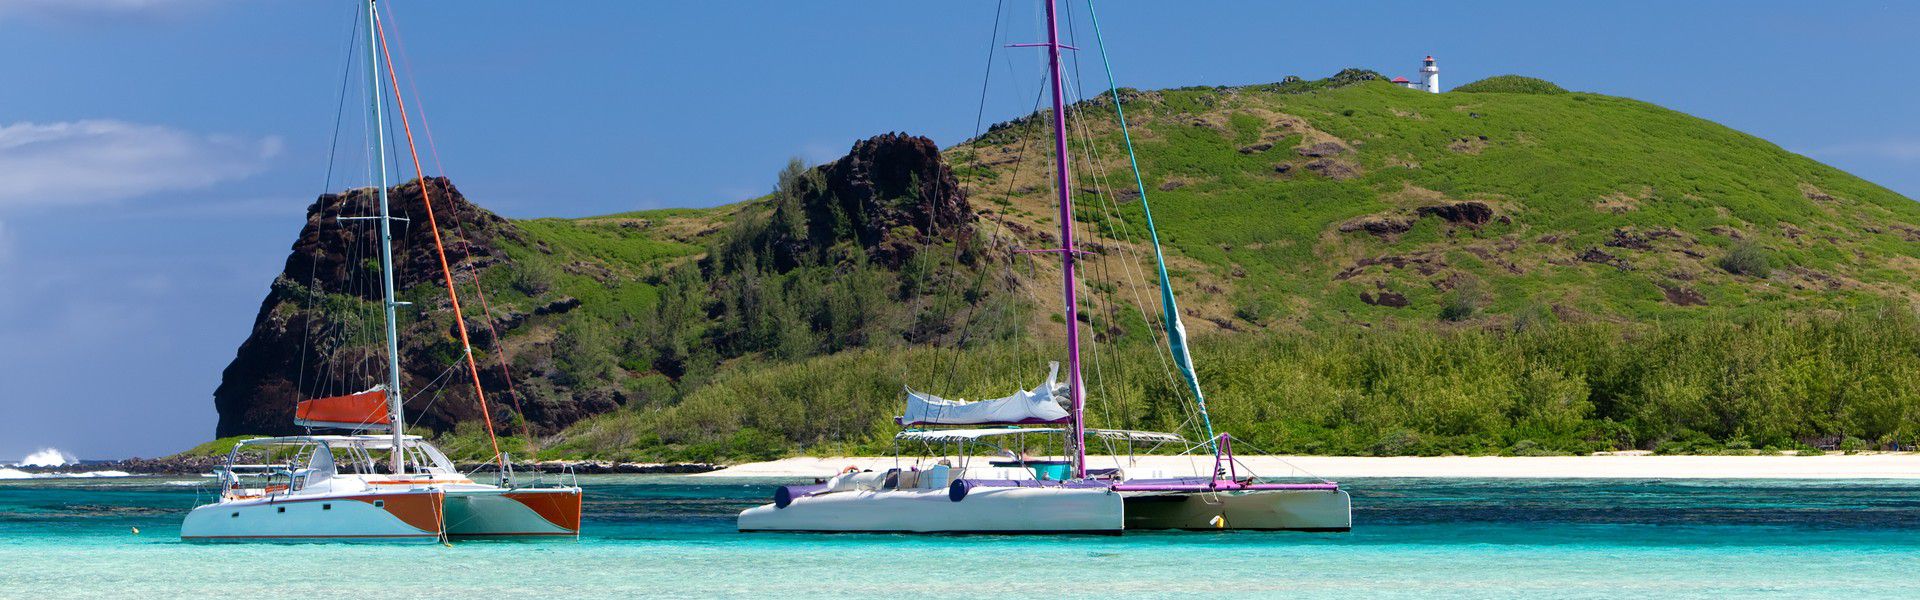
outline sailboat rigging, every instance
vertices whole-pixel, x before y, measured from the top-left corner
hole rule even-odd
[[[1058,383],[1058,364],[1041,386],[1003,398],[973,402],[948,400],[909,389],[896,441],[948,447],[950,456],[923,469],[919,464],[878,472],[848,471],[814,485],[778,487],[772,503],[744,510],[737,519],[741,531],[1076,533],[1117,533],[1131,529],[1236,529],[1344,531],[1351,527],[1349,494],[1332,482],[1283,483],[1260,479],[1232,457],[1232,436],[1214,431],[1194,368],[1136,159],[1108,66],[1109,85],[1152,241],[1161,291],[1162,317],[1169,350],[1192,395],[1206,441],[1187,450],[1206,448],[1212,455],[1211,471],[1200,476],[1130,472],[1128,468],[1088,469],[1088,439],[1135,446],[1186,442],[1175,434],[1088,428],[1082,363],[1077,271],[1082,254],[1074,240],[1073,188],[1062,51],[1077,49],[1060,42],[1057,0],[1043,0],[1047,42],[1011,46],[1046,48],[1055,169],[1052,178],[1059,223],[1059,248],[1021,251],[1061,256],[1067,381]],[[1023,441],[1028,436],[1060,436],[1066,460],[1035,460],[1025,455]],[[1008,458],[975,468],[970,451],[998,447]],[[1035,424],[1063,424],[1067,427],[1029,427]]]
[[[310,428],[346,429],[348,434],[286,436],[246,440],[236,444],[218,474],[218,499],[191,511],[182,524],[181,538],[196,541],[342,539],[438,542],[457,537],[532,536],[577,536],[580,528],[582,491],[569,475],[557,483],[538,480],[524,484],[513,481],[507,456],[500,451],[433,205],[432,184],[421,165],[376,0],[363,4],[370,146],[378,166],[374,171],[375,216],[339,216],[340,221],[374,221],[378,229],[380,296],[385,352],[385,381],[359,393],[315,398],[297,403],[294,423]],[[407,305],[396,296],[393,221],[406,221],[391,212],[383,71],[391,90],[415,169],[417,185],[461,344],[462,358],[477,397],[500,474],[497,484],[478,483],[456,469],[443,453],[419,436],[407,435],[397,308]],[[385,469],[380,468],[377,455],[385,453]],[[257,464],[242,461],[256,455],[262,458]]]

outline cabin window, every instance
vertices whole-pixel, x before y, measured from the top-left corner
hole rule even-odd
[[[377,500],[372,504],[377,508],[384,508],[385,505],[384,500]]]
[[[282,513],[286,512],[286,508],[283,506],[281,507],[277,507],[277,511],[278,513]]]
[[[329,503],[323,503],[322,508],[324,510],[330,510],[331,508],[331,504]]]
[[[236,518],[241,515],[240,514],[239,512],[235,512],[231,513],[230,518]]]

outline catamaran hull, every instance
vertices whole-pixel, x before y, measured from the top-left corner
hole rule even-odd
[[[1120,494],[1105,488],[1024,487],[982,487],[971,489],[960,501],[954,501],[948,489],[897,491],[848,491],[796,497],[785,507],[769,504],[745,510],[738,516],[739,531],[914,533],[990,533],[1003,534],[1074,533],[1119,534],[1123,527],[1124,508]]]
[[[1129,493],[1125,498],[1125,527],[1130,530],[1177,529],[1184,530],[1276,530],[1342,532],[1351,530],[1350,496],[1343,490],[1257,490],[1213,493],[1192,492],[1178,493]]]
[[[538,489],[495,489],[472,491],[455,490],[447,492],[445,507],[447,532],[450,537],[578,537],[581,522],[582,492],[577,488],[542,488]]]
[[[441,510],[444,494],[435,490],[291,498],[266,498],[232,501],[200,506],[191,511],[182,523],[181,538],[188,541],[364,541],[433,543],[441,540],[444,529]]]

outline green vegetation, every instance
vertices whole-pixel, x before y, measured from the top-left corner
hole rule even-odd
[[[1219,424],[1269,451],[1347,454],[1558,453],[1635,448],[1694,453],[1761,448],[1791,450],[1837,436],[1910,444],[1920,398],[1897,374],[1915,369],[1920,340],[1904,309],[1914,292],[1920,248],[1892,223],[1920,223],[1920,206],[1891,192],[1725,127],[1633,100],[1572,92],[1530,77],[1498,77],[1460,89],[1504,94],[1425,94],[1380,83],[1355,70],[1342,78],[1243,87],[1124,92],[1160,227],[1200,339],[1195,352]],[[608,414],[571,429],[557,452],[670,459],[749,459],[785,453],[886,452],[902,383],[975,398],[1001,395],[1037,376],[1053,347],[1041,339],[966,350],[835,344],[829,356],[795,362],[776,354],[720,368],[669,406]],[[1132,344],[1105,371],[1101,403],[1140,420],[1105,425],[1173,429],[1184,412],[1144,344]],[[1023,190],[1015,167],[969,165],[959,170],[977,206],[1005,206],[1008,220],[1046,231],[1044,185]],[[981,139],[950,150],[950,159],[1007,154],[1045,134],[1039,115],[999,125]],[[1132,291],[1094,280],[1093,302],[1131,305]],[[1407,223],[1405,231],[1385,235],[1343,225],[1371,218]],[[1117,130],[1095,123],[1091,142],[1110,157],[1118,148]],[[1437,209],[1479,202],[1491,213],[1478,220]],[[1101,228],[1094,242],[1129,245],[1125,232]],[[1361,301],[1373,291],[1392,291],[1407,305]],[[1137,222],[1137,207],[1115,202],[1119,216]],[[1337,168],[1309,168],[1309,149]],[[1095,100],[1078,106],[1091,118],[1106,108]],[[1082,186],[1094,188],[1096,169],[1082,169]]]
[[[1210,337],[1196,344],[1201,379],[1209,385],[1214,423],[1260,450],[1289,453],[1383,455],[1492,454],[1540,455],[1642,448],[1670,454],[1805,449],[1809,440],[1836,439],[1845,451],[1920,440],[1920,320],[1905,310],[1834,317],[1645,324],[1557,323],[1516,331],[1498,329],[1358,331]],[[902,378],[940,382],[970,398],[1003,395],[1045,373],[1033,360],[1044,348],[999,346],[960,354],[940,349],[857,350],[797,363],[758,363],[728,370],[675,406],[655,411],[621,411],[583,423],[556,453],[661,460],[754,460],[793,454],[889,453]],[[1183,403],[1143,346],[1101,355],[1102,378],[1089,381],[1094,426],[1185,431]]]
[[[1764,250],[1755,244],[1744,242],[1735,244],[1716,264],[1729,273],[1763,278],[1768,277],[1771,272],[1770,260]]]
[[[241,441],[263,437],[255,435],[240,435],[221,438],[202,443],[194,447],[174,455],[170,458],[203,457],[224,457],[231,453],[234,447]]]
[[[1556,84],[1541,79],[1517,75],[1501,75],[1484,79],[1461,86],[1453,90],[1454,92],[1483,93],[1562,94],[1568,92]]]
[[[1501,94],[1427,94],[1395,87],[1352,70],[1345,77],[1242,87],[1123,92],[1164,241],[1200,340],[1194,346],[1218,424],[1268,451],[1345,454],[1560,453],[1639,448],[1663,452],[1784,451],[1850,436],[1879,445],[1914,442],[1920,395],[1910,386],[1920,340],[1909,314],[1920,267],[1920,246],[1903,233],[1920,221],[1920,206],[1889,191],[1725,127],[1634,100],[1576,93],[1531,78],[1499,77],[1460,88]],[[701,385],[683,385],[667,404],[614,412],[572,427],[552,453],[661,459],[738,460],[793,453],[885,452],[904,383],[952,396],[994,397],[1039,377],[1060,315],[1041,304],[1039,333],[1009,339],[1006,324],[965,351],[920,347],[896,324],[856,340],[827,327],[841,319],[720,319],[700,338],[735,360],[700,373]],[[1143,342],[1144,320],[1090,309],[1097,322],[1119,326],[1094,394],[1120,427],[1178,428],[1185,410]],[[1004,221],[1046,232],[1047,196],[1034,171],[977,162],[1044,141],[1041,114],[999,125],[980,139],[949,150],[975,205],[1001,207]],[[822,304],[801,292],[799,306],[861,306],[859,298],[903,299],[893,284],[915,277],[859,268],[832,278],[846,299]],[[1100,99],[1075,107],[1090,120],[1094,155],[1117,156],[1118,131],[1097,121],[1106,109]],[[1135,292],[1094,272],[1089,306],[1132,306]],[[761,287],[778,294],[830,284],[801,267]],[[745,289],[736,280],[759,272],[708,266],[709,290]],[[1117,248],[1140,243],[1125,230],[1102,226],[1091,241]],[[1088,190],[1121,167],[1079,169]],[[1104,210],[1137,224],[1138,207],[1118,201]],[[770,225],[747,218],[734,224],[736,241]],[[710,250],[707,266],[749,262],[722,251]],[[1403,230],[1348,226],[1370,220],[1405,224]],[[1364,301],[1373,292],[1392,292],[1406,302]]]
[[[1809,444],[1861,450],[1920,440],[1920,323],[1920,204],[1739,131],[1636,100],[1568,91],[1542,80],[1502,75],[1437,95],[1396,87],[1352,69],[1330,79],[1122,93],[1151,199],[1217,424],[1261,451],[1339,454],[1551,454],[1634,448],[1666,453],[1814,451]],[[539,431],[541,456],[736,461],[798,453],[887,452],[904,384],[950,397],[995,397],[1035,383],[1058,353],[1057,266],[978,243],[981,237],[1013,237],[1013,247],[1046,248],[1053,226],[1043,165],[1044,114],[1006,122],[944,153],[980,220],[964,234],[920,230],[913,219],[874,230],[875,216],[848,212],[811,170],[789,166],[766,198],[727,207],[515,222],[524,236],[503,242],[508,259],[483,274],[497,311],[527,318],[506,334],[528,414],[585,416],[565,431]],[[1089,377],[1096,426],[1178,430],[1188,406],[1162,370],[1136,299],[1155,296],[1122,276],[1141,255],[1138,203],[1109,183],[1130,180],[1107,98],[1076,104],[1079,201],[1075,215],[1091,249],[1083,309],[1099,353]],[[449,445],[485,456],[474,428],[447,433]],[[889,212],[918,207],[924,199],[905,192],[878,199]],[[578,307],[544,310],[567,298]]]

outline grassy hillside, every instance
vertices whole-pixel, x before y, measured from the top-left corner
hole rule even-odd
[[[1888,190],[1727,127],[1635,100],[1567,91],[1541,80],[1505,75],[1435,95],[1368,80],[1362,71],[1329,79],[1232,88],[1123,91],[1148,188],[1192,326],[1201,331],[1197,357],[1220,424],[1273,451],[1332,453],[1543,453],[1638,448],[1677,452],[1779,449],[1846,441],[1850,447],[1913,443],[1920,393],[1911,386],[1920,336],[1911,316],[1920,264],[1920,206]],[[807,361],[743,363],[664,409],[615,412],[571,429],[555,452],[712,460],[810,452],[885,452],[902,383],[978,398],[1032,383],[1040,362],[1054,357],[1059,315],[1047,262],[1012,259],[1037,307],[1021,342],[980,348],[856,351]],[[945,152],[984,218],[1017,245],[1045,247],[1052,215],[1045,162],[1013,160],[1045,149],[1045,115],[1033,115]],[[1107,369],[1090,387],[1100,425],[1178,429],[1181,399],[1136,333],[1147,323],[1102,305],[1132,306],[1133,292],[1094,278],[1088,310],[1123,332],[1103,334],[1115,351],[1095,360]],[[1081,228],[1101,250],[1092,273],[1121,272],[1144,255],[1138,231],[1106,220],[1116,215],[1138,226],[1126,169],[1105,100],[1077,105]]]
[[[1122,92],[1145,178],[1218,424],[1264,450],[1329,453],[1544,453],[1639,448],[1681,452],[1798,447],[1807,443],[1912,444],[1920,412],[1920,327],[1911,316],[1920,285],[1920,204],[1739,131],[1636,100],[1568,91],[1541,80],[1504,75],[1438,95],[1393,86],[1353,69],[1329,79],[1234,87]],[[998,124],[978,139],[936,152],[895,135],[862,142],[846,160],[780,173],[769,197],[721,208],[520,221],[496,242],[506,258],[481,267],[530,422],[503,417],[517,454],[715,460],[886,450],[903,384],[953,397],[990,397],[1035,384],[1061,352],[1056,264],[1015,250],[1054,244],[1045,114]],[[1088,250],[1083,315],[1091,326],[1090,392],[1096,426],[1180,429],[1187,403],[1156,359],[1146,247],[1111,105],[1103,98],[1074,106],[1077,225]],[[480,429],[456,412],[441,437],[455,452],[481,452]],[[423,285],[407,295],[432,306],[433,288]],[[498,414],[512,415],[504,393],[491,390]]]
[[[1202,318],[1232,330],[1292,323],[1309,327],[1432,322],[1451,306],[1466,305],[1497,320],[1536,310],[1601,319],[1645,320],[1858,307],[1889,298],[1911,302],[1920,270],[1920,205],[1871,183],[1723,126],[1638,101],[1586,93],[1538,93],[1544,86],[1501,79],[1462,87],[1487,92],[1433,94],[1372,82],[1296,94],[1274,85],[1131,93],[1127,103],[1146,180],[1166,243],[1188,261],[1184,289],[1222,290],[1220,302],[1201,303]],[[974,175],[976,203],[1007,206],[1012,219],[1045,215],[1046,189],[1038,180],[1021,182],[1030,193],[999,194],[991,157],[1006,156],[1043,129],[1015,125],[949,153],[957,164],[987,161]],[[1092,186],[1097,172],[1125,174],[1112,126],[1095,123],[1092,147],[1104,161],[1082,169],[1082,185]],[[1737,249],[1766,268],[1728,269],[1724,263]],[[1112,110],[1096,101],[1085,112]]]

